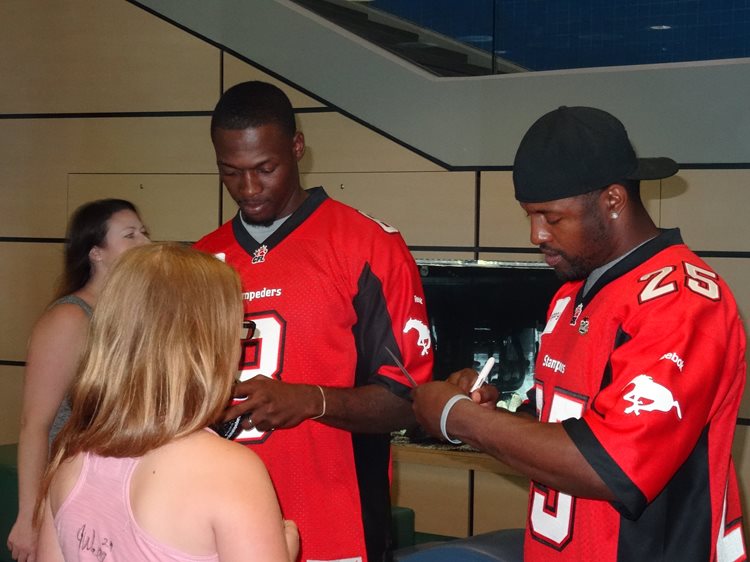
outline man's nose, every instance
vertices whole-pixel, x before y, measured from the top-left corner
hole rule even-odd
[[[542,217],[532,215],[530,218],[530,240],[532,244],[538,246],[543,243],[549,241],[551,237]]]
[[[242,193],[246,195],[249,194],[251,195],[259,193],[262,189],[255,173],[251,170],[244,170],[241,175],[241,187]]]

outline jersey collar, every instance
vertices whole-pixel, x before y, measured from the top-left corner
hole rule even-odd
[[[325,200],[329,198],[323,187],[315,187],[307,190],[308,196],[302,203],[277,230],[261,243],[257,242],[247,231],[242,223],[239,209],[232,221],[232,227],[233,233],[238,243],[246,252],[252,256],[260,246],[265,246],[267,252],[282,242],[286,237],[306,220]]]

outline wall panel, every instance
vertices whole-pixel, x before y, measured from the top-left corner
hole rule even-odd
[[[727,258],[706,258],[705,261],[728,283],[737,302],[740,314],[744,321],[748,345],[750,349],[750,324],[748,320],[750,316],[750,267],[748,267],[748,260],[740,258],[735,259]],[[750,388],[746,388],[740,410],[739,416],[750,419]],[[747,469],[750,476],[750,462]]]
[[[438,468],[424,464],[394,462],[393,470],[392,501],[394,505],[412,508],[415,512],[415,529],[419,532],[459,537],[468,536],[469,492],[469,471],[461,468]]]
[[[474,256],[473,252],[467,251],[454,251],[451,249],[443,249],[441,250],[428,251],[426,250],[413,250],[412,253],[415,259],[436,260],[473,260]]]
[[[193,174],[178,175],[170,174],[71,174],[69,182],[69,210],[73,210],[85,202],[100,198],[111,197],[127,199],[138,207],[143,221],[149,230],[152,239],[156,241],[170,240],[192,242],[215,228],[219,214],[219,188],[217,176],[212,174],[197,175]]]
[[[409,245],[456,246],[473,246],[474,204],[474,174],[469,172],[424,172],[420,173],[307,173],[302,180],[307,188],[322,184],[329,195],[397,228]]]
[[[369,172],[378,171],[389,172],[412,171],[442,171],[442,168],[403,147],[344,116],[336,113],[302,113],[297,116],[298,127],[305,133],[306,152],[300,163],[301,172]]]
[[[750,251],[750,222],[746,220],[744,211],[750,208],[750,170],[681,170],[678,176],[663,181],[661,213],[661,225],[667,227],[680,227],[684,240],[693,250]]]
[[[0,236],[64,237],[68,211],[67,207],[68,177],[72,173],[215,173],[215,157],[210,143],[208,117],[184,118],[125,118],[0,120],[0,144],[4,147],[0,154],[0,193],[3,203],[0,213]],[[106,184],[106,177],[102,176],[101,181]]]
[[[481,172],[480,228],[479,235],[480,246],[533,248],[529,238],[529,222],[523,210],[515,198],[511,172]]]
[[[219,93],[219,50],[123,0],[93,0],[59,1],[37,0],[3,0],[0,4],[0,22],[7,22],[0,34],[0,74],[3,78],[3,86],[0,90],[0,113],[59,113],[143,111],[193,111],[210,109]]]
[[[529,480],[523,477],[497,474],[489,472],[477,471],[475,475],[474,492],[474,518],[473,530],[475,535],[499,529],[520,528],[525,527],[529,493]]]
[[[3,296],[0,300],[0,360],[17,361],[25,360],[27,342],[34,322],[53,298],[55,285],[62,270],[63,248],[62,244],[48,243],[9,243],[0,241],[0,286]],[[8,394],[3,390],[0,381],[0,395]],[[15,398],[20,400],[20,395]]]

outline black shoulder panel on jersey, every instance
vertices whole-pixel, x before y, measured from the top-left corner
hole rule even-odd
[[[392,359],[387,355],[386,347],[399,354],[399,348],[393,332],[392,320],[386,305],[386,300],[380,279],[372,272],[370,265],[366,263],[363,268],[359,278],[357,294],[352,302],[357,315],[357,323],[352,327],[357,351],[357,362],[355,378],[355,387],[374,383],[386,386],[392,391],[397,390],[393,384],[384,384],[383,377],[377,376],[377,370],[384,364],[392,364]]]
[[[621,519],[617,561],[625,562],[662,561],[704,562],[710,559],[711,547],[711,503],[708,482],[708,431],[706,427],[701,435],[692,453],[653,502],[649,504],[640,517],[633,521]]]
[[[601,445],[583,419],[570,418],[561,422],[563,427],[587,461],[613,493],[619,500],[611,503],[625,518],[634,519],[640,515],[647,505],[647,499],[644,495]]]
[[[647,499],[601,446],[583,419],[569,419],[562,422],[564,428],[586,459],[620,500],[611,504],[621,513],[618,552],[618,562],[668,561],[695,562],[709,560],[711,548],[711,503],[708,482],[708,428],[704,429],[693,451],[659,495],[649,504]]]
[[[624,331],[621,326],[619,326],[615,337],[613,351],[632,339],[632,336]],[[612,371],[611,360],[608,360],[604,370],[599,389],[601,391],[610,385],[612,381]],[[592,402],[591,409],[601,417],[603,415],[597,409],[596,396]]]

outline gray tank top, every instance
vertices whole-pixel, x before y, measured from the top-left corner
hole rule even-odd
[[[57,434],[63,426],[70,416],[71,412],[69,396],[66,394],[57,412],[49,433],[49,444],[51,444]],[[78,306],[90,317],[92,313],[92,307],[78,296],[72,295],[67,295],[55,301],[48,307],[51,308],[59,304],[74,304]]]

